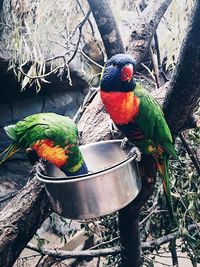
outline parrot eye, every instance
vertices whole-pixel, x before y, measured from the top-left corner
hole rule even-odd
[[[112,63],[112,66],[115,67],[118,65],[116,63]]]

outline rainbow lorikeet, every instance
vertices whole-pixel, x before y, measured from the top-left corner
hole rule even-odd
[[[128,139],[130,142],[135,143],[137,147],[141,150],[144,155],[152,155],[155,160],[158,171],[162,177],[164,189],[165,192],[170,214],[173,218],[174,215],[172,202],[168,170],[169,160],[169,155],[176,159],[177,159],[177,155],[173,143],[171,134],[160,106],[152,96],[139,84],[134,79],[134,75],[136,67],[136,62],[132,56],[125,54],[118,54],[111,57],[106,63],[102,73],[100,87],[100,92],[101,98],[106,110],[117,127]]]
[[[14,125],[9,125],[4,127],[6,134],[10,137],[13,142],[4,152],[5,154],[3,159],[1,163],[10,157],[18,151],[22,149],[26,150],[29,156],[31,152],[41,158],[53,164],[59,168],[68,176],[79,175],[88,173],[86,165],[84,161],[78,145],[78,131],[75,123],[68,117],[60,115],[53,113],[37,113],[29,116],[18,122]]]

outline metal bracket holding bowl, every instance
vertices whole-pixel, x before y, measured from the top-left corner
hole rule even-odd
[[[81,146],[80,149],[87,166],[90,172],[88,174],[79,176],[68,177],[59,169],[55,166],[49,163],[46,164],[45,172],[38,167],[36,175],[37,179],[44,183],[46,191],[50,199],[54,211],[64,217],[74,219],[90,219],[110,214],[128,205],[139,194],[141,187],[141,180],[139,174],[137,163],[135,159],[135,155],[128,156],[129,150],[125,150],[121,149],[121,140],[111,140],[107,141],[102,141]]]

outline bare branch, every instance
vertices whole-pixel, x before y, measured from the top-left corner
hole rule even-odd
[[[76,251],[64,251],[53,249],[55,250],[50,250],[43,248],[42,250],[38,248],[38,247],[34,245],[29,243],[27,246],[27,248],[39,253],[43,255],[46,255],[57,258],[58,259],[63,259],[61,260],[72,258],[87,258],[103,256],[112,255],[110,254],[115,255],[120,253],[121,249],[119,246],[112,248],[101,249],[95,250]]]
[[[30,79],[39,79],[47,77],[52,74],[58,71],[59,69],[64,68],[64,65],[60,66],[59,66],[55,68],[51,71],[45,74],[36,76],[30,76],[21,69],[23,68],[18,67],[17,70],[19,71],[25,76]]]
[[[194,165],[199,175],[200,175],[200,163],[197,156],[193,150],[194,149],[191,149],[189,145],[184,136],[184,133],[181,133],[179,136],[183,144],[186,149],[186,150]]]
[[[27,246],[27,248],[39,253],[39,254],[43,255],[47,255],[55,258],[61,260],[72,258],[84,258],[97,257],[109,255],[115,255],[121,253],[121,249],[120,246],[116,246],[111,248],[102,249],[98,249],[92,250],[90,249],[82,251],[74,251],[76,252],[70,251],[59,250],[57,249],[51,250],[43,248],[42,249],[30,243]],[[156,239],[150,241],[142,242],[142,249],[143,251],[148,250],[150,250],[158,248],[162,245],[170,242],[181,236],[185,237],[184,236],[180,231],[174,231],[176,232],[167,235],[160,238]],[[199,228],[200,227],[200,223],[196,223],[198,224],[192,224],[188,226],[188,231],[191,231]],[[114,239],[115,242],[118,238],[118,237]],[[106,244],[102,243],[104,244],[99,244],[99,246],[101,245],[105,245]]]
[[[90,15],[91,11],[90,9],[85,16],[84,19],[79,23],[80,24],[76,27],[75,32],[77,28],[79,31],[78,41],[77,41],[75,49],[73,54],[69,60],[68,59],[68,64],[73,60],[76,54],[77,53],[81,38],[82,32],[82,28],[85,23],[88,19]]]
[[[31,76],[26,73],[22,70],[22,67],[18,67],[17,70],[21,72],[23,75],[31,80],[35,80],[45,78],[61,69],[67,69],[68,75],[69,84],[72,85],[72,82],[70,76],[69,64],[74,58],[78,50],[82,34],[82,28],[85,23],[88,19],[91,12],[90,10],[89,10],[82,21],[80,22],[74,30],[69,37],[66,45],[65,46],[55,41],[54,42],[60,45],[67,50],[64,55],[56,56],[49,59],[46,59],[45,62],[47,62],[59,59],[63,59],[64,63],[63,65],[55,67],[54,69],[44,74]],[[75,48],[71,57],[67,60],[66,59],[66,55],[69,54],[70,50],[67,45],[68,45],[77,30],[79,30],[78,40],[77,40]]]
[[[103,69],[103,66],[99,64],[93,60],[87,55],[86,55],[82,49],[79,49],[81,54],[93,64],[100,68],[101,69]]]
[[[145,250],[149,250],[157,248],[164,244],[165,244],[183,235],[179,232],[181,231],[175,231],[175,232],[159,238],[157,239],[145,242],[142,243],[142,249]],[[198,224],[192,224],[188,226],[188,231],[191,231],[199,228],[200,227],[200,223],[196,223]]]
[[[153,66],[154,74],[157,86],[157,88],[160,88],[160,83],[159,72],[158,63],[157,54],[156,50],[153,50],[151,46],[150,50],[152,62]]]

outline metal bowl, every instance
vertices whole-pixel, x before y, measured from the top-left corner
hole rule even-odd
[[[132,201],[138,194],[141,188],[141,181],[139,175],[137,164],[135,160],[135,155],[128,157],[128,151],[122,150],[120,146],[122,140],[112,140],[110,141],[103,141],[89,144],[80,147],[83,156],[89,170],[89,174],[67,178],[65,174],[62,171],[51,164],[47,164],[45,176],[41,169],[37,169],[37,179],[45,183],[46,190],[52,204],[53,210],[60,215],[67,218],[76,219],[89,219],[94,218],[112,213],[124,207]]]

